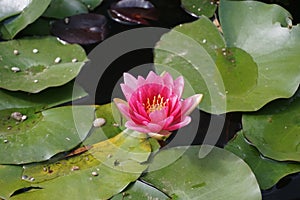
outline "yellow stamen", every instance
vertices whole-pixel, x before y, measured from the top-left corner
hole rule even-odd
[[[150,113],[157,110],[161,110],[165,107],[167,106],[169,99],[164,100],[164,96],[163,98],[159,93],[158,95],[153,97],[152,102],[149,97],[148,99],[147,97],[147,102],[142,104],[144,105],[142,106],[144,106],[147,113]]]

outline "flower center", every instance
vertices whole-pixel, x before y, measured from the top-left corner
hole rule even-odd
[[[163,99],[165,98],[160,96],[162,95],[158,94],[158,95],[153,97],[151,101],[150,98],[147,98],[147,102],[145,103],[143,103],[143,105],[147,113],[150,113],[154,111],[161,110],[165,107],[167,106],[169,99]]]

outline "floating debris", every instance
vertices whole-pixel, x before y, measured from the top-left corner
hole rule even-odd
[[[78,61],[75,57],[73,60],[72,58],[72,63],[74,63],[78,62]]]
[[[61,58],[60,57],[56,57],[58,58],[55,58],[54,62],[56,63],[60,63],[61,62]]]
[[[13,50],[14,55],[19,55],[19,51],[15,49],[16,50]]]
[[[11,67],[11,70],[16,73],[16,72],[20,72],[21,71],[20,68],[16,67]]]
[[[94,171],[92,173],[93,176],[98,176],[98,173]]]
[[[93,126],[95,127],[99,127],[103,126],[106,122],[107,121],[103,118],[96,118],[93,122]]]
[[[73,166],[71,169],[71,171],[76,171],[80,169],[80,167],[78,166]]]
[[[34,49],[31,51],[35,54],[39,52],[39,50],[38,49]]]
[[[65,19],[64,17],[64,22],[65,24],[69,24],[70,22],[70,18],[66,17]]]
[[[11,114],[11,118],[12,118],[18,121],[21,121],[23,116],[22,113],[18,112],[14,112]]]

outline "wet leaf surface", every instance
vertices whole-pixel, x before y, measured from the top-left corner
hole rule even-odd
[[[300,104],[299,91],[292,99],[282,100],[273,102],[269,104],[265,107],[259,111],[252,113],[244,114],[242,120],[243,126],[243,130],[246,138],[255,146],[256,146],[263,155],[270,158],[281,161],[287,160],[300,161],[300,129],[299,125],[300,121]]]
[[[54,155],[58,153],[72,149],[85,139],[92,125],[94,118],[94,106],[65,106],[42,111],[38,108],[14,108],[3,110],[1,110],[0,117],[0,164],[19,164],[42,161],[50,158]],[[13,115],[22,117],[19,119]],[[74,114],[78,113],[75,117]],[[24,118],[21,116],[27,116]]]
[[[50,195],[51,198],[74,199],[83,199],[87,197],[90,199],[107,199],[120,192],[131,182],[135,181],[148,166],[142,162],[146,162],[151,151],[151,146],[144,134],[135,133],[126,131],[113,138],[93,145],[89,151],[77,156],[71,157],[51,163],[46,163],[27,165],[24,168],[23,177],[28,178],[23,181],[28,182],[31,186],[43,188],[34,192],[28,192],[14,196],[10,199],[20,199],[24,200],[29,199],[48,199]]]
[[[56,86],[60,86],[70,81],[75,78],[84,64],[87,60],[84,50],[80,46],[67,44],[60,42],[54,37],[38,37],[36,38],[31,38],[15,40],[0,43],[1,56],[0,65],[0,88],[15,91],[19,90],[34,93],[40,92],[46,88]],[[50,47],[52,51],[48,51]]]
[[[225,150],[226,149],[232,152],[244,160],[251,168],[257,179],[261,189],[265,190],[270,188],[278,182],[282,178],[289,174],[295,173],[300,171],[300,163],[292,162],[279,162],[263,157],[257,149],[253,146],[247,142],[243,135],[243,132],[240,132],[236,137],[225,146]]]
[[[213,17],[214,14],[217,8],[217,6],[214,2],[213,0],[182,0],[182,6],[186,11],[194,16],[201,17],[199,16],[204,15],[210,18]]]
[[[240,158],[225,150],[209,146],[201,146],[202,150],[210,152],[205,158],[199,158],[200,146],[192,146],[190,147],[178,147],[160,151],[154,158],[148,169],[148,173],[141,179],[150,183],[160,190],[164,192],[174,199],[201,199],[205,200],[226,199],[248,199],[250,200],[261,199],[260,189],[254,175],[248,166]],[[171,160],[174,160],[171,164],[166,165]]]
[[[13,108],[18,108],[39,107],[43,107],[44,109],[59,105],[65,103],[79,99],[83,97],[87,96],[87,93],[79,86],[72,81],[59,87],[50,88],[36,94],[31,94],[24,92],[16,92],[0,89],[0,110],[3,110]]]
[[[51,30],[52,34],[53,34],[61,39],[70,43],[87,44],[92,44],[104,40],[108,33],[107,21],[105,16],[97,14],[89,13],[91,14],[82,14],[76,15],[59,20],[55,21],[52,25]]]

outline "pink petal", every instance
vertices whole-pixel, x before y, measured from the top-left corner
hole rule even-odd
[[[145,126],[138,125],[131,121],[127,121],[125,124],[125,126],[129,129],[144,133],[147,133],[152,132]]]
[[[181,109],[182,115],[186,116],[190,114],[197,106],[200,102],[203,96],[202,94],[197,94],[195,95],[194,95],[186,99],[182,102],[182,107]]]
[[[165,130],[171,131],[176,130],[187,125],[191,122],[191,117],[189,116],[185,116],[183,121],[180,122],[172,125],[166,128]]]
[[[140,87],[146,84],[146,80],[141,76],[138,76],[137,81],[137,87]]]
[[[163,120],[167,117],[165,109],[161,109],[163,110],[157,110],[150,113],[149,116],[151,120],[151,122],[159,122]]]
[[[174,82],[174,90],[173,88],[174,93],[179,97],[177,98],[181,98],[183,92],[184,86],[184,80],[182,76],[179,76]]]
[[[162,85],[163,83],[162,78],[158,75],[152,71],[151,70],[146,78],[146,83],[149,84],[153,83],[160,84]]]
[[[128,102],[129,102],[131,97],[135,90],[133,89],[129,86],[125,84],[120,84],[122,90],[125,97]]]
[[[157,133],[162,130],[162,126],[161,126],[158,124],[153,123],[149,123],[146,125],[147,127],[150,131],[150,132]]]
[[[123,100],[118,98],[114,98],[113,100],[116,105],[121,113],[125,116],[127,120],[130,120],[130,116],[129,109],[127,102]]]
[[[174,88],[174,84],[172,76],[168,73],[164,73],[162,77],[164,84],[164,85],[170,89],[173,89]]]
[[[137,81],[135,77],[128,73],[124,73],[123,75],[124,79],[124,84],[128,85],[130,87],[135,90],[137,87]]]

